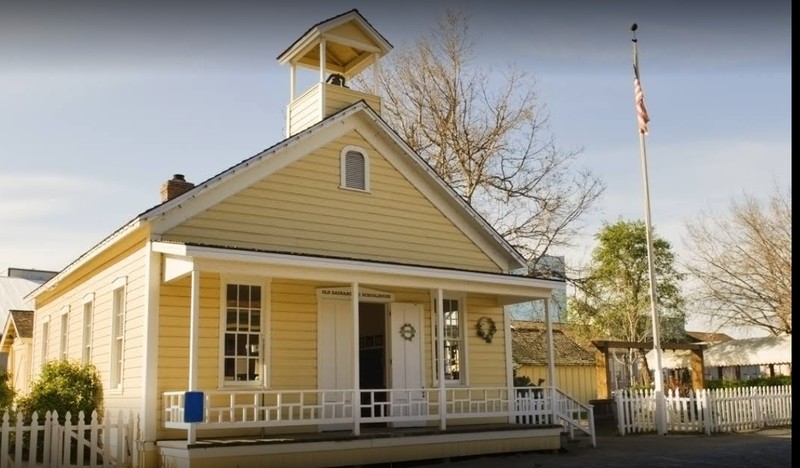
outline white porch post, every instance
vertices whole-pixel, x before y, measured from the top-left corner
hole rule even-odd
[[[360,367],[359,332],[359,283],[355,282],[351,286],[352,293],[351,296],[351,303],[353,319],[353,338],[352,342],[353,352],[353,393],[352,400],[354,425],[353,432],[355,436],[360,435]]]
[[[290,78],[289,82],[290,90],[290,102],[292,102],[296,95],[296,72],[297,68],[295,63],[293,61],[290,65]]]
[[[558,401],[556,389],[556,377],[554,357],[553,332],[552,327],[552,322],[550,314],[550,302],[548,297],[544,301],[544,309],[546,326],[547,340],[548,364],[548,384],[551,388],[550,395],[551,395],[552,415],[552,419],[551,424],[556,424],[556,419],[557,401]]]
[[[327,70],[326,69],[326,41],[324,38],[320,40],[319,48],[320,72],[320,84],[319,115],[320,120],[325,118],[326,88],[325,83]]]
[[[512,320],[510,310],[508,306],[503,306],[504,318],[504,334],[505,338],[504,342],[506,362],[507,385],[510,404],[509,409],[508,422],[513,424],[516,420],[516,396],[514,380],[514,368],[512,348],[512,335],[511,326]]]
[[[444,368],[446,361],[444,354],[444,329],[443,296],[443,291],[440,287],[437,291],[437,343],[438,367],[439,401],[440,429],[445,431],[446,427],[446,402],[445,379],[445,373]]]
[[[290,135],[291,129],[292,114],[291,112],[292,108],[292,104],[295,98],[296,94],[296,74],[297,69],[296,65],[293,61],[290,65],[290,84],[289,82],[290,90],[290,98],[289,103],[286,108],[285,123],[285,135],[287,139]]]
[[[137,460],[138,456],[134,454],[134,462],[147,466],[156,462],[157,455],[156,438],[158,426],[157,422],[158,414],[157,398],[158,344],[159,302],[161,274],[161,254],[152,250],[152,243],[148,241],[145,274],[145,283],[147,287],[145,291],[145,297],[146,311],[144,316],[143,339],[145,344],[143,349],[144,355],[144,371],[142,380],[143,394],[140,411],[142,435],[142,442],[144,447],[143,460]]]
[[[189,374],[188,391],[198,391],[198,361],[199,339],[200,290],[200,272],[196,269],[192,269],[191,276],[190,322]],[[190,423],[188,431],[188,443],[196,443],[196,428],[195,423]]]

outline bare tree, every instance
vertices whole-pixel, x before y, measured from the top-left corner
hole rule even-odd
[[[603,182],[589,172],[572,167],[578,152],[560,151],[547,131],[546,118],[534,92],[534,82],[529,75],[513,66],[501,73],[496,73],[473,66],[475,55],[468,14],[462,11],[448,10],[429,35],[421,37],[411,46],[396,50],[374,77],[366,77],[359,83],[362,87],[377,77],[383,100],[383,116],[424,160],[513,245],[528,258],[532,270],[552,246],[567,246],[579,229],[578,220],[593,207],[605,189]]]
[[[701,282],[693,296],[698,312],[712,316],[722,326],[755,327],[768,331],[771,335],[792,334],[792,243],[791,186],[785,191],[776,186],[765,205],[747,193],[739,200],[731,201],[729,216],[722,216],[704,213],[687,223],[687,236],[684,240],[693,256],[686,269]]]

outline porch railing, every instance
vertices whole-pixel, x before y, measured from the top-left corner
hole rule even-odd
[[[510,389],[503,387],[461,387],[445,389],[445,403],[441,405],[439,389],[321,390],[248,390],[210,391],[204,393],[203,420],[195,424],[197,429],[223,429],[320,425],[349,425],[375,423],[385,423],[398,425],[427,425],[432,421],[466,419],[502,419],[519,424],[542,425],[562,424],[569,432],[577,428],[593,436],[594,430],[592,407],[581,404],[562,392],[548,387],[537,388],[521,387]],[[163,420],[166,428],[188,429],[191,424],[184,422],[185,404],[185,391],[163,393]]]

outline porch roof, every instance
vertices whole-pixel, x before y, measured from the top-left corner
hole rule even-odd
[[[285,278],[343,283],[357,282],[367,284],[430,289],[435,288],[457,291],[464,291],[498,295],[500,303],[505,305],[533,299],[549,298],[553,289],[561,288],[563,281],[534,278],[518,275],[461,270],[423,266],[294,254],[227,247],[166,242],[154,242],[153,247],[154,251],[164,254],[164,281],[169,282],[187,275],[193,270],[258,275]]]

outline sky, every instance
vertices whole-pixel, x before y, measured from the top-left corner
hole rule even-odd
[[[289,71],[275,58],[315,23],[355,8],[398,49],[429,31],[446,7],[462,9],[470,15],[478,66],[497,71],[511,63],[534,76],[539,104],[559,148],[579,151],[574,167],[593,171],[608,186],[595,212],[583,219],[583,235],[563,254],[573,266],[587,262],[594,244],[593,237],[605,221],[644,219],[643,179],[633,95],[631,23],[637,23],[641,83],[651,121],[646,143],[651,214],[655,234],[671,242],[681,262],[690,255],[683,243],[686,222],[705,213],[725,214],[732,200],[745,194],[766,198],[775,186],[791,186],[791,0],[733,1],[491,1],[408,0],[396,2],[320,0],[288,2],[102,2],[98,1],[0,2],[0,272],[9,267],[59,270],[138,214],[159,202],[159,186],[177,172],[198,183],[280,141],[284,136],[284,109],[289,100]],[[709,324],[693,316],[689,329],[707,329]],[[731,331],[733,335],[749,336],[749,332]]]

